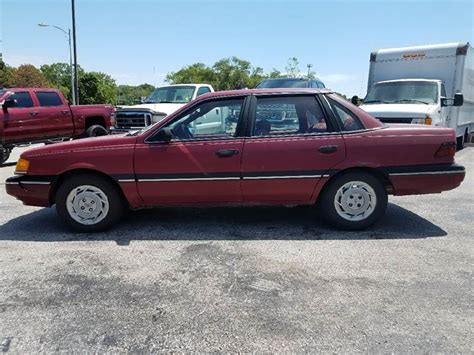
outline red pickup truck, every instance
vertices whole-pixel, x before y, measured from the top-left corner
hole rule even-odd
[[[0,112],[0,165],[7,160],[14,146],[31,143],[52,142],[65,139],[106,135],[111,125],[111,115],[114,109],[111,105],[90,105],[70,106],[60,91],[56,89],[42,88],[14,88],[12,89],[0,89],[0,104],[3,108]]]

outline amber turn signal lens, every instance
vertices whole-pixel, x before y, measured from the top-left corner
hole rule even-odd
[[[21,158],[20,158],[17,163],[15,171],[15,173],[24,174],[26,174],[28,170],[29,166],[29,161],[25,159]]]
[[[425,125],[431,125],[432,123],[432,118],[430,116],[426,116],[425,121]]]

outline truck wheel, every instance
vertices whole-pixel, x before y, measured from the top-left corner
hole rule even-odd
[[[2,164],[6,162],[9,158],[10,157],[11,149],[1,146],[0,147],[0,164]]]
[[[324,219],[332,225],[341,229],[350,230],[359,230],[364,229],[372,225],[384,215],[388,200],[386,191],[382,182],[377,178],[370,174],[362,172],[349,172],[335,178],[323,191],[319,201],[319,209]]]
[[[103,126],[99,125],[91,125],[86,131],[86,136],[88,137],[92,137],[103,136],[108,135],[108,132]]]
[[[456,142],[456,151],[460,151],[461,150],[464,148],[464,136],[459,136],[461,137],[457,137]]]
[[[122,216],[125,210],[125,204],[117,188],[111,183],[105,179],[94,175],[81,174],[72,177],[63,182],[56,193],[56,208],[61,220],[78,232],[98,232],[108,229],[118,222]]]

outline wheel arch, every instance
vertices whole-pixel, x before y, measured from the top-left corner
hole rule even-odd
[[[393,194],[394,188],[392,183],[390,180],[388,175],[379,169],[371,167],[362,166],[358,167],[352,167],[341,170],[334,174],[330,176],[330,177],[324,184],[321,188],[317,199],[318,201],[319,197],[328,186],[339,177],[344,174],[362,172],[367,173],[375,177],[380,180],[383,184],[388,195],[389,194]]]
[[[90,127],[94,125],[100,125],[104,127],[105,128],[107,128],[105,118],[102,116],[89,116],[85,118],[85,128],[86,130]]]
[[[56,194],[59,188],[65,181],[73,176],[78,175],[89,175],[99,177],[104,179],[111,183],[116,188],[124,202],[129,207],[129,202],[125,195],[123,190],[118,182],[113,178],[109,175],[101,171],[89,168],[75,168],[64,172],[57,176],[52,183],[51,188],[49,194],[49,201],[50,205],[56,204],[55,203]]]

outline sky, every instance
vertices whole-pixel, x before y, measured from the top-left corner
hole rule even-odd
[[[473,0],[356,1],[278,0],[169,0],[76,0],[76,17],[78,62],[86,71],[101,71],[109,74],[120,84],[135,84],[148,83],[157,86],[163,84],[166,74],[199,61],[210,66],[219,59],[234,56],[247,60],[269,72],[274,68],[284,71],[289,57],[297,57],[302,71],[306,71],[306,64],[313,64],[312,68],[328,87],[349,96],[355,95],[365,96],[366,91],[370,52],[376,49],[464,41],[474,42],[473,13]],[[71,27],[71,0],[0,0],[0,47],[5,63],[14,66],[30,63],[36,66],[58,62],[69,62],[69,52],[66,35],[53,28],[38,27],[38,22],[54,25],[67,29]]]

